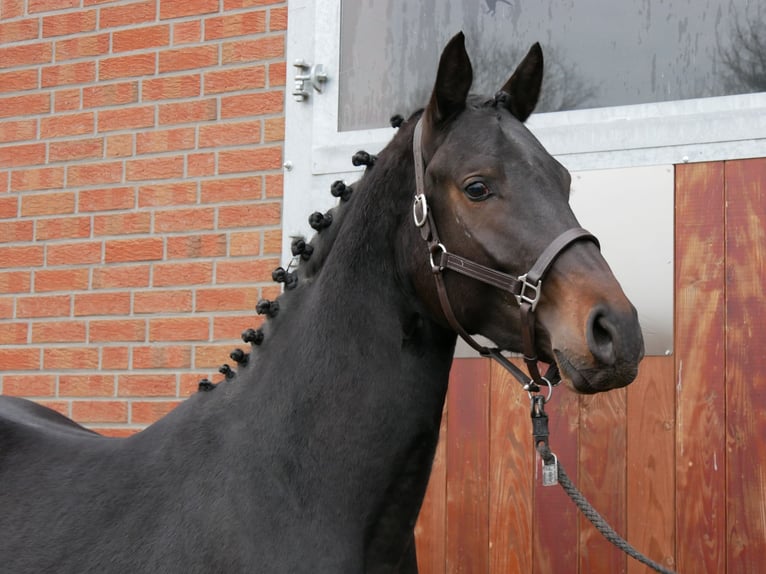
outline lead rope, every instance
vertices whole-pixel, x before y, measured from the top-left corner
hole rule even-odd
[[[549,447],[548,417],[544,410],[544,405],[547,400],[541,395],[534,395],[530,393],[531,403],[531,415],[535,448],[543,462],[543,486],[551,486],[558,483],[582,513],[594,526],[606,540],[629,556],[652,569],[663,574],[676,574],[671,570],[666,568],[642,554],[616,532],[594,508],[572,482],[559,462],[556,456]]]

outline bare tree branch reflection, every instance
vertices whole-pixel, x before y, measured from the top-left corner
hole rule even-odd
[[[766,23],[759,19],[746,19],[743,23],[738,17],[731,27],[729,47],[724,47],[719,44],[719,53],[720,61],[726,69],[724,76],[724,83],[729,94],[741,93],[762,92],[766,91]]]

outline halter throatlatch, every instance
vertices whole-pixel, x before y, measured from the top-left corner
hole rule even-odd
[[[529,393],[539,392],[546,385],[550,391],[561,380],[555,363],[551,364],[545,376],[540,374],[535,347],[535,310],[540,299],[542,287],[542,279],[557,257],[571,244],[580,240],[588,240],[600,246],[595,236],[581,228],[571,228],[555,238],[541,254],[528,272],[517,277],[492,269],[449,252],[439,238],[432,215],[428,208],[424,183],[425,168],[422,151],[422,119],[416,124],[413,140],[413,151],[415,166],[416,194],[413,205],[413,219],[428,247],[431,268],[436,282],[437,292],[444,315],[451,328],[473,348],[483,356],[489,357],[496,361],[515,377]],[[480,344],[461,326],[454,313],[450,303],[442,273],[448,269],[511,293],[519,304],[521,321],[523,359],[529,372],[529,377],[500,352],[500,348],[489,348]]]

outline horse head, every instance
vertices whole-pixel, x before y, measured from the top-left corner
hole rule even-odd
[[[529,353],[523,343],[526,328],[531,332],[533,358],[557,365],[562,377],[570,381],[579,393],[594,393],[625,386],[634,380],[645,349],[636,312],[601,254],[596,240],[581,229],[569,205],[570,175],[523,124],[537,104],[542,82],[543,55],[536,43],[495,96],[487,97],[469,95],[473,74],[461,32],[451,40],[442,53],[433,92],[415,130],[415,170],[422,163],[421,200],[416,200],[414,217],[429,250],[419,245],[420,263],[414,279],[415,289],[435,320],[462,333],[479,334],[493,341],[500,350]],[[543,252],[548,259],[540,285],[524,285],[526,273],[537,265]],[[499,288],[503,277],[509,278],[512,288]],[[502,278],[497,282],[482,280],[495,273]],[[526,301],[532,320],[520,310]],[[480,271],[472,274],[464,270],[473,265]],[[552,244],[557,245],[552,254],[545,249]]]

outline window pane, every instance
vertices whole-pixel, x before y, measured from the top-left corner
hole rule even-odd
[[[533,42],[542,43],[546,64],[543,97],[537,111],[556,111],[633,104],[766,91],[766,8],[759,7],[759,0],[620,0],[570,0],[525,2],[521,0],[347,0],[342,2],[341,29],[339,124],[340,131],[386,126],[392,113],[409,114],[426,103],[441,49],[452,34],[463,29],[474,68],[474,91],[494,94]]]

